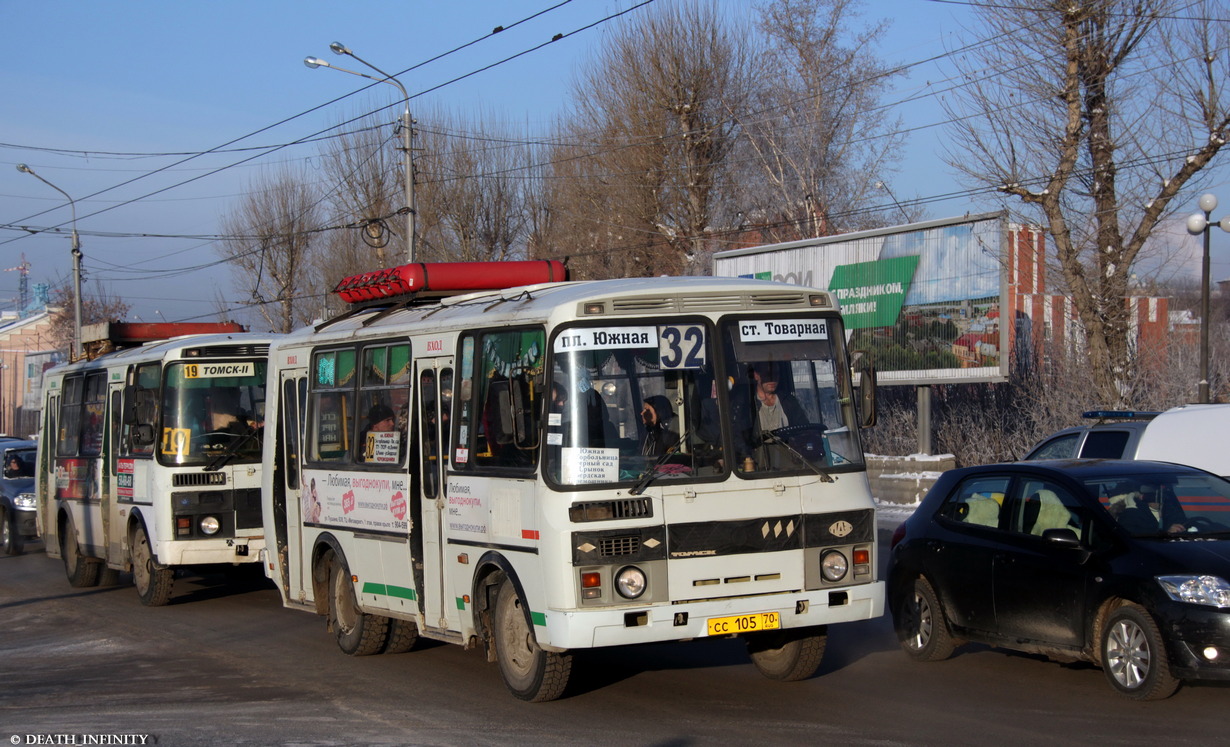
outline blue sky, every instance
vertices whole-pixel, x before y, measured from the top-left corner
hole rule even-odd
[[[444,107],[463,112],[493,113],[543,135],[566,102],[573,70],[614,26],[608,23],[577,31],[638,3],[634,0],[573,0],[549,11],[562,0],[461,0],[421,1],[215,0],[211,2],[0,0],[0,25],[6,32],[4,65],[0,69],[0,223],[43,227],[69,223],[69,212],[60,194],[14,168],[22,162],[75,198],[88,288],[98,283],[133,305],[133,314],[146,321],[212,319],[216,296],[234,297],[227,269],[214,266],[219,256],[207,238],[160,238],[156,235],[210,237],[261,166],[313,157],[316,145],[293,146],[236,166],[254,152],[219,153],[171,165],[187,156],[114,156],[105,154],[200,153],[295,116],[230,148],[291,142],[324,130],[341,119],[396,100],[396,89],[386,85],[296,117],[362,87],[365,81],[329,70],[308,70],[301,61],[311,54],[359,70],[358,62],[331,54],[328,43],[340,40],[369,62],[395,74],[544,10],[542,15],[449,56],[398,76],[412,94],[443,86],[414,99],[415,111]],[[954,46],[967,12],[964,5],[913,0],[869,2],[868,17],[886,17],[893,23],[881,53],[890,64],[923,60]],[[951,193],[960,188],[939,157],[942,130],[927,126],[944,118],[932,100],[924,98],[896,109],[912,133],[903,170],[889,181],[896,199]],[[30,282],[62,282],[71,272],[68,234],[27,234],[0,229],[0,269],[30,262]],[[906,99],[944,75],[933,64],[916,67],[889,99]],[[986,210],[960,199],[928,205],[930,219]],[[0,309],[13,308],[18,286],[17,272],[0,272]],[[558,33],[566,38],[455,83],[448,82],[551,40]],[[1214,277],[1230,275],[1221,250],[1230,240],[1215,235]],[[729,0],[723,4],[734,17],[747,17],[748,2]],[[95,231],[127,236],[94,236]]]

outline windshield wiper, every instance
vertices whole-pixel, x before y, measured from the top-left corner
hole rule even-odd
[[[206,472],[216,471],[227,464],[238,455],[240,447],[246,444],[249,440],[253,440],[257,438],[257,429],[249,427],[248,433],[234,435],[231,440],[224,448],[222,452],[211,460],[202,470]]]
[[[657,475],[662,474],[657,471],[659,467],[663,465],[668,458],[678,453],[679,447],[683,445],[687,435],[685,432],[674,445],[666,449],[645,472],[640,475],[637,481],[629,491],[629,494],[635,496],[640,495],[649,484]]]
[[[836,481],[829,474],[818,467],[801,453],[783,439],[777,435],[776,430],[763,432],[762,435],[762,441],[766,443],[779,444],[805,464],[821,478],[822,482],[831,483]]]

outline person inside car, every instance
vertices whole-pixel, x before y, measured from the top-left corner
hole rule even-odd
[[[1134,534],[1148,534],[1162,532],[1173,534],[1184,532],[1187,528],[1187,517],[1182,507],[1167,487],[1153,484],[1140,484],[1139,492],[1134,495],[1135,505],[1123,508],[1117,515],[1119,524]]]

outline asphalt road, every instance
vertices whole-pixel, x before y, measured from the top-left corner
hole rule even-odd
[[[281,607],[275,589],[261,578],[233,584],[220,575],[179,578],[172,604],[155,610],[142,607],[127,579],[118,588],[70,589],[59,562],[47,558],[36,545],[25,556],[0,558],[0,744],[84,744],[95,735],[140,735],[159,745],[540,744],[696,745],[701,744],[1099,744],[1210,744],[1224,739],[1230,687],[1204,684],[1184,687],[1168,701],[1141,704],[1114,694],[1098,669],[969,646],[944,663],[920,664],[907,660],[897,646],[887,619],[833,627],[821,674],[803,683],[775,683],[760,677],[737,640],[717,640],[587,652],[577,658],[573,685],[562,701],[526,704],[507,695],[495,666],[480,653],[442,644],[400,655],[351,658],[339,653],[321,618]]]

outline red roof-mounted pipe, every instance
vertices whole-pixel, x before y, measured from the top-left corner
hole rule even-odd
[[[563,263],[555,260],[531,261],[426,263],[415,263],[346,277],[333,290],[347,303],[360,303],[424,292],[439,294],[501,289],[567,280],[567,270]]]

